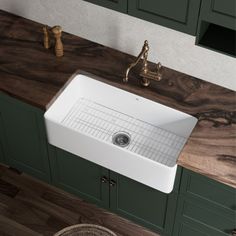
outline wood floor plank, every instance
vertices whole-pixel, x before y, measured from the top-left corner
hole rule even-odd
[[[38,180],[28,176],[29,175],[22,174],[17,177],[19,178],[16,178],[17,174],[13,171],[9,169],[7,169],[2,176],[1,179],[19,188],[24,190],[24,192],[28,192],[32,194],[37,194],[37,196],[41,196],[42,193],[48,189],[52,189],[51,188],[49,185],[45,184],[42,183],[44,182],[38,181]]]
[[[16,199],[13,199],[5,195],[1,194],[0,195],[0,202],[5,205],[4,214],[4,216],[8,217],[8,218],[28,227],[32,228],[36,228],[33,226],[42,226],[46,227],[47,226],[45,222],[49,219],[49,215],[44,212],[38,210],[33,208],[29,207],[20,201]],[[1,212],[1,215],[3,215],[3,212]]]
[[[11,197],[17,196],[15,195],[20,191],[18,190],[20,189],[15,186],[1,179],[0,180],[0,193],[6,194],[7,195]]]
[[[54,204],[54,203],[47,201],[44,200],[44,199],[36,197],[34,198],[26,194],[22,191],[23,192],[19,192],[15,198],[19,200],[31,208],[34,208],[42,211],[49,215],[59,219],[70,225],[77,224],[79,218],[77,214],[69,210]]]
[[[17,223],[17,222],[10,219],[2,215],[0,215],[0,235],[3,236],[41,236],[44,234],[40,234],[34,231],[33,231],[29,228],[28,228],[21,224]]]

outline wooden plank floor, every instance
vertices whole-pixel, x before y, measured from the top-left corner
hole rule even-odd
[[[159,236],[159,235],[149,231],[144,228],[116,215],[97,207],[61,190],[60,190],[10,168],[0,165],[0,236],[37,236],[42,235],[51,236],[56,232],[67,226],[80,223],[89,223],[101,225],[106,227],[117,233],[118,236]]]

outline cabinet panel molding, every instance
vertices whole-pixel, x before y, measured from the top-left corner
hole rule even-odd
[[[45,130],[43,112],[39,109],[19,101],[6,95],[0,95],[0,129],[2,132],[0,133],[3,151],[5,158],[5,163],[15,168],[46,181],[49,182],[51,181],[48,155],[46,134]]]
[[[197,34],[196,33],[198,18],[200,7],[200,0],[181,0],[177,1],[167,0],[129,0],[128,9],[128,14],[158,24],[186,33],[193,35]]]
[[[212,0],[212,4],[211,5],[212,11],[215,11],[216,13],[223,14],[227,16],[229,16],[235,18],[236,16],[236,1],[234,0],[229,0],[225,1],[219,0]]]

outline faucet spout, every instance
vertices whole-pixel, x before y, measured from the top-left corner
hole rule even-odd
[[[161,63],[157,63],[156,70],[154,71],[150,71],[148,67],[148,55],[149,47],[148,42],[149,41],[145,40],[141,51],[134,62],[129,65],[126,71],[125,76],[123,79],[123,82],[128,82],[129,78],[129,74],[130,70],[138,64],[141,59],[142,59],[142,65],[143,63],[141,70],[139,74],[141,78],[140,81],[141,85],[145,87],[148,87],[150,83],[150,80],[156,81],[160,81],[162,78],[162,73],[163,69]]]
[[[147,58],[149,49],[148,41],[146,39],[145,41],[141,51],[134,62],[130,64],[126,71],[125,76],[123,79],[123,82],[128,82],[129,78],[129,73],[131,69],[137,65],[142,58],[145,59]]]

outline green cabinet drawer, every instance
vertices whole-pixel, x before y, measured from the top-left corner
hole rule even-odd
[[[209,203],[218,205],[227,209],[234,211],[236,210],[236,189],[233,188],[213,180],[206,177],[185,169],[183,172],[181,188],[181,193],[185,195],[186,197],[190,197],[198,199],[207,200]]]
[[[105,7],[118,11],[125,13],[127,13],[128,0],[84,0],[88,2],[89,2]]]
[[[175,229],[175,235],[183,235],[177,233],[180,229],[181,225],[185,224],[189,226],[188,228],[191,228],[191,225],[194,225],[195,229],[203,234],[215,236],[222,236],[231,235],[233,231],[236,227],[236,212],[228,211],[227,213],[222,209],[216,208],[213,206],[209,206],[206,202],[205,204],[193,202],[192,200],[181,197],[179,200],[177,216],[176,218],[181,222],[179,226],[177,226],[178,230]]]
[[[86,200],[87,200],[101,206],[105,207],[109,207],[109,184],[102,184],[101,179],[104,175],[108,180],[109,176],[108,170],[102,167],[84,159],[74,155],[70,153],[50,145],[49,147],[50,155],[50,159],[52,175],[52,181],[54,185],[79,196]]]
[[[0,94],[0,141],[2,145],[4,155],[6,164],[43,180],[50,182],[50,173],[48,153],[47,146],[46,134],[45,130],[43,112],[39,109],[19,101],[18,100],[6,95]]]
[[[129,0],[128,7],[128,14],[155,23],[177,30],[193,35],[195,35],[197,27],[198,17],[200,6],[200,0],[180,0],[176,1],[168,0]]]

